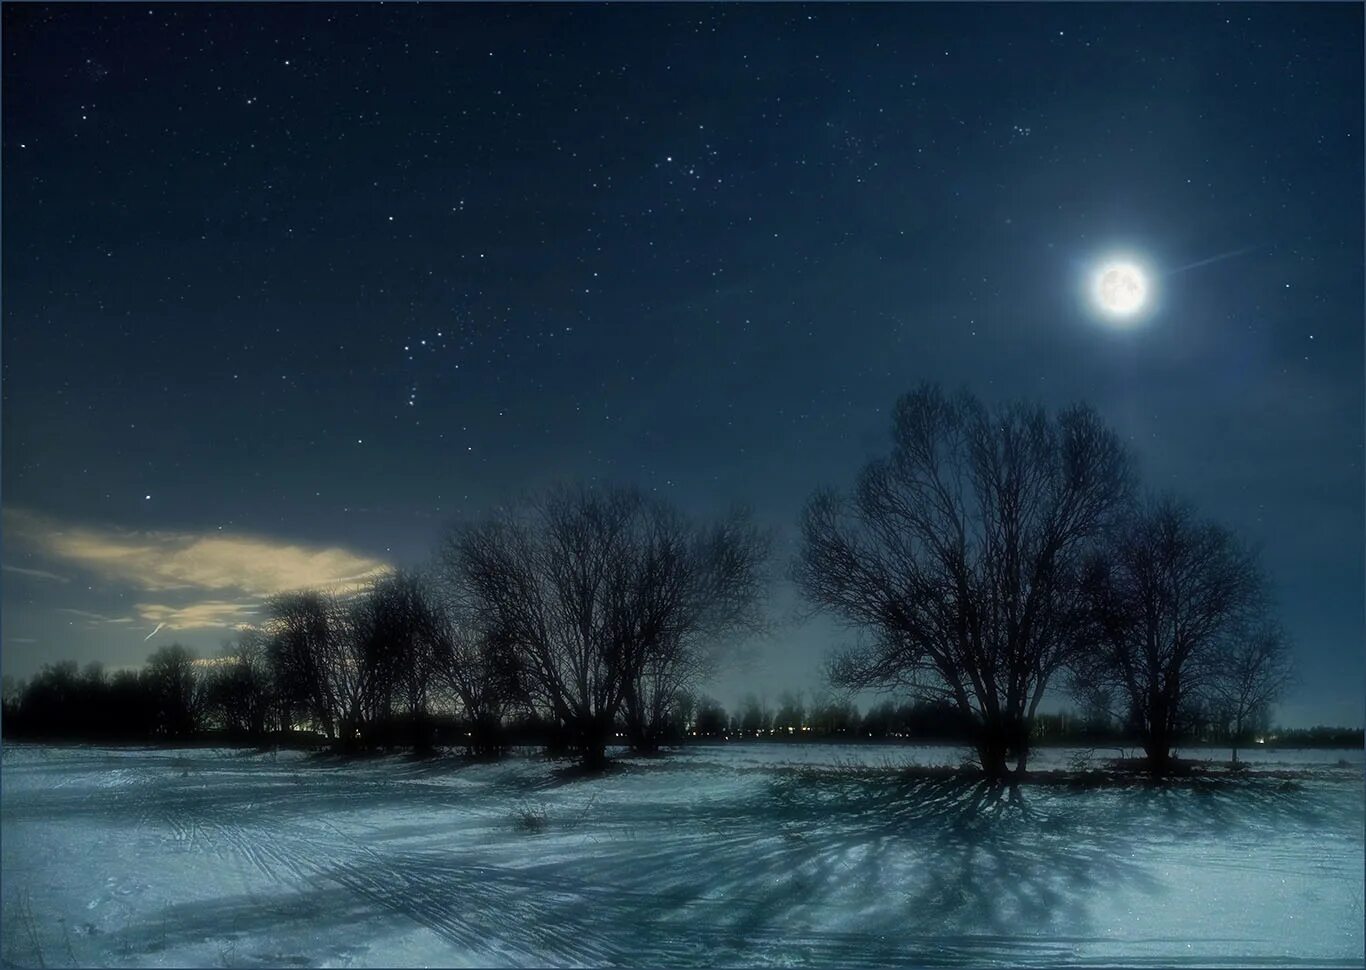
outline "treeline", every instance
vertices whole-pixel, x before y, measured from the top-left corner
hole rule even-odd
[[[745,696],[735,712],[729,713],[715,700],[705,696],[696,702],[695,715],[688,728],[688,736],[707,738],[824,740],[865,738],[955,742],[968,742],[974,735],[974,726],[953,707],[942,702],[906,701],[883,701],[861,714],[857,704],[830,694],[818,694],[807,704],[801,691],[781,693],[775,707],[752,693]]]
[[[71,661],[47,665],[29,681],[5,679],[2,726],[5,738],[81,742],[207,743],[320,746],[341,742],[315,729],[313,722],[290,720],[267,666],[255,668],[256,634],[247,630],[242,639],[227,644],[218,656],[203,658],[177,643],[157,649],[141,669],[121,669],[111,673],[95,662],[82,667]],[[561,726],[525,708],[510,711],[497,725],[494,745],[486,745],[455,700],[434,686],[429,709],[420,721],[408,720],[399,706],[369,724],[365,742],[355,738],[348,748],[395,748],[462,747],[472,754],[498,753],[506,746],[539,746],[568,751],[570,746]],[[661,732],[665,743],[677,743],[690,736],[692,701],[684,697]],[[624,740],[625,722],[617,722],[617,740]]]
[[[773,706],[752,693],[745,696],[733,713],[706,695],[695,703],[693,720],[683,728],[687,737],[714,739],[813,740],[903,739],[922,742],[971,743],[978,727],[953,704],[942,701],[882,701],[862,713],[856,704],[825,693],[804,704],[802,692],[785,692]],[[1345,748],[1366,746],[1366,737],[1361,729],[1323,727],[1289,729],[1271,725],[1268,721],[1249,721],[1242,736],[1215,711],[1193,710],[1177,740],[1183,745],[1258,746],[1290,748]],[[1141,726],[1116,720],[1103,710],[1072,709],[1035,715],[1029,736],[1033,744],[1131,745],[1140,737]]]
[[[600,767],[609,742],[620,740],[645,753],[683,735],[694,684],[713,670],[728,639],[757,630],[768,539],[743,511],[703,524],[634,489],[559,487],[532,501],[450,529],[424,573],[394,572],[349,595],[315,590],[278,595],[268,603],[264,625],[246,630],[217,657],[198,661],[180,645],[158,649],[141,672],[78,671],[73,663],[48,668],[5,702],[4,727],[14,737],[188,739],[211,731],[250,742],[308,731],[345,750],[401,745],[423,749],[456,736],[473,755],[496,756],[514,739],[533,737]]]
[[[218,742],[249,744],[321,744],[337,740],[289,721],[279,701],[257,632],[249,631],[215,658],[197,659],[192,651],[175,644],[155,650],[141,670],[120,670],[110,674],[95,662],[81,669],[73,661],[49,665],[28,682],[7,681],[3,697],[3,731],[7,738],[99,742]],[[864,712],[853,701],[820,692],[808,701],[800,691],[781,693],[774,705],[750,692],[731,713],[713,697],[679,694],[656,738],[658,744],[675,744],[697,739],[807,742],[901,740],[928,743],[972,743],[977,727],[953,705],[942,701],[881,701]],[[573,744],[562,726],[524,706],[511,708],[496,726],[480,728],[466,717],[457,698],[433,685],[425,716],[414,719],[400,706],[390,705],[388,715],[370,722],[366,744],[353,743],[350,747],[402,748],[459,747],[474,755],[493,755],[510,746],[540,746],[568,753]],[[1255,722],[1244,739],[1207,712],[1194,712],[1179,740],[1182,745],[1256,745],[1271,748],[1366,748],[1364,730],[1321,726],[1294,730]],[[1137,738],[1136,725],[1119,723],[1103,711],[1066,711],[1036,715],[1030,732],[1033,744],[1128,745]],[[628,724],[620,718],[614,726],[614,740],[625,744]]]
[[[1366,731],[1360,728],[1351,728],[1316,726],[1311,728],[1295,729],[1276,728],[1267,732],[1263,740],[1267,746],[1282,748],[1366,748]]]
[[[158,651],[139,675],[50,667],[4,709],[6,732],[86,737],[95,721],[138,736],[172,738],[210,729],[249,739],[307,729],[345,749],[397,744],[426,747],[455,732],[474,755],[497,755],[515,732],[540,731],[547,744],[598,767],[613,740],[645,752],[686,734],[952,737],[969,739],[986,776],[999,780],[1024,771],[1031,746],[1053,738],[1122,736],[1139,740],[1155,775],[1170,771],[1174,746],[1192,739],[1224,738],[1236,749],[1265,735],[1273,705],[1292,681],[1290,643],[1275,617],[1268,582],[1252,549],[1174,496],[1140,494],[1132,456],[1092,409],[1078,405],[1053,414],[1031,403],[991,409],[966,392],[951,396],[928,384],[896,402],[890,455],[866,464],[849,491],[821,490],[805,505],[792,575],[810,606],[845,621],[857,645],[828,658],[828,684],[844,694],[877,689],[913,703],[878,705],[864,715],[832,695],[805,709],[794,694],[771,711],[757,698],[732,714],[696,697],[698,686],[719,668],[729,645],[762,630],[769,540],[744,511],[704,522],[629,487],[562,487],[448,529],[423,572],[393,574],[356,593],[305,591],[274,598],[259,629],[246,630],[224,655],[197,663],[183,650]],[[1068,694],[1083,713],[1081,723],[1037,710],[1049,690]]]

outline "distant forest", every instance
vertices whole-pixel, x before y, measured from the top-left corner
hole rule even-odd
[[[283,730],[269,714],[254,722],[238,676],[218,658],[200,659],[179,644],[160,648],[140,671],[121,670],[110,675],[97,663],[81,669],[72,661],[47,666],[29,682],[8,681],[3,696],[3,729],[5,738],[49,741],[317,746],[330,743],[323,735],[307,730]],[[970,744],[976,728],[953,705],[942,702],[884,700],[861,712],[857,704],[825,694],[804,703],[801,693],[782,693],[774,704],[748,694],[733,713],[707,695],[679,699],[660,741],[672,746],[695,741],[853,742],[870,741]],[[1295,729],[1253,724],[1245,738],[1237,739],[1219,718],[1196,718],[1180,742],[1186,746],[1292,748],[1366,748],[1366,732],[1360,729],[1321,726]],[[1136,746],[1138,734],[1101,712],[1066,711],[1036,715],[1031,736],[1035,745]],[[453,704],[445,713],[430,712],[420,731],[399,716],[373,728],[376,747],[456,747],[474,754],[472,726]],[[536,745],[567,752],[569,746],[555,722],[526,713],[506,718],[501,735],[506,746]],[[626,744],[625,722],[616,724],[616,740]]]
[[[731,712],[698,692],[742,641],[770,631],[771,541],[746,509],[701,521],[634,487],[566,485],[447,529],[424,570],[390,574],[357,591],[296,591],[270,600],[262,626],[242,630],[217,657],[197,658],[178,644],[157,649],[140,671],[55,664],[24,684],[5,682],[2,723],[5,737],[82,740],[177,741],[212,738],[254,744],[317,740],[342,750],[459,745],[474,757],[496,758],[514,744],[540,744],[599,769],[615,744],[648,753],[689,738],[894,739],[961,742],[974,748],[982,774],[997,781],[1024,773],[1031,748],[1048,743],[1137,745],[1154,776],[1169,773],[1178,744],[1260,745],[1363,745],[1361,729],[1273,730],[1272,707],[1294,681],[1293,652],[1255,552],[1175,496],[1141,494],[1133,457],[1090,408],[1078,405],[1053,414],[1026,402],[992,410],[966,392],[951,396],[928,384],[896,402],[892,453],[863,467],[850,490],[813,494],[801,515],[799,552],[783,568],[811,608],[843,621],[857,646],[829,655],[826,690],[808,699],[787,693],[773,706],[753,695]],[[1044,714],[1037,709],[1049,689],[1073,699],[1075,713]],[[892,698],[862,713],[846,698],[867,690]]]

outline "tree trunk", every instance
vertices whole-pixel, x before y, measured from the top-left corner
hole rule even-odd
[[[984,773],[989,781],[996,782],[1005,780],[1009,775],[1006,746],[998,738],[987,738],[980,741],[977,746],[979,759]]]
[[[1016,760],[1015,771],[1016,777],[1023,777],[1026,769],[1030,746],[1030,720],[1022,718],[1017,724],[1012,727],[1010,745]]]
[[[490,715],[478,715],[469,721],[470,735],[468,749],[473,757],[491,760],[501,757],[504,752],[504,739],[501,719]]]
[[[1149,766],[1149,772],[1155,777],[1165,777],[1171,769],[1171,741],[1169,733],[1165,728],[1155,728],[1151,733],[1144,746]]]
[[[611,727],[599,723],[599,718],[587,718],[575,733],[581,760],[581,767],[594,771],[600,770],[607,765],[605,750]]]
[[[581,767],[591,771],[599,771],[606,767],[607,761],[605,753],[605,743],[599,740],[589,740],[584,745],[581,756]]]

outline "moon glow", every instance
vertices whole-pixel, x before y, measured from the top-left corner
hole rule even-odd
[[[1132,263],[1117,262],[1104,265],[1095,276],[1093,288],[1093,297],[1098,308],[1115,318],[1131,317],[1143,308],[1148,299],[1148,283],[1142,270]]]

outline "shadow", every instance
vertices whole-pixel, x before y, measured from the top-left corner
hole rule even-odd
[[[383,961],[385,935],[418,925],[427,929],[464,960],[505,963],[617,965],[836,964],[848,966],[1075,963],[1084,951],[1127,964],[1142,962],[1092,924],[1094,900],[1119,891],[1160,897],[1171,891],[1163,875],[1124,848],[1147,842],[1215,838],[1254,841],[1277,830],[1359,829],[1361,804],[1316,797],[1311,785],[1245,780],[1073,790],[1064,785],[997,787],[948,771],[776,766],[725,777],[707,761],[628,760],[594,776],[537,763],[464,766],[451,759],[394,760],[374,765],[273,771],[261,762],[250,776],[193,762],[190,779],[155,772],[139,797],[121,801],[116,789],[69,802],[48,791],[25,797],[22,812],[79,820],[129,821],[147,801],[209,832],[205,844],[250,860],[275,881],[273,893],[177,902],[120,926],[106,941],[117,952],[142,953],[208,943],[236,946],[236,957],[273,962]],[[515,798],[545,796],[545,831],[518,833],[508,819]],[[1197,941],[1245,964],[1257,962],[1252,941],[1212,936]],[[328,821],[350,811],[374,820],[341,830]],[[1176,954],[1188,941],[1146,941]],[[244,827],[240,819],[260,810],[263,827]],[[469,813],[435,812],[464,799]]]

